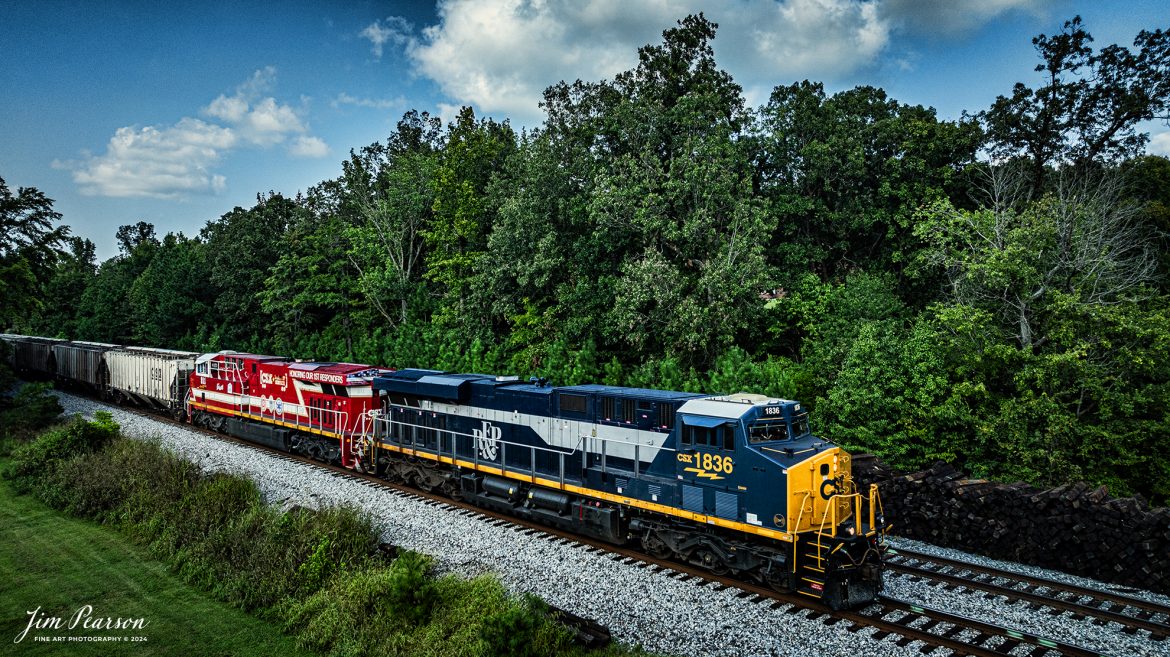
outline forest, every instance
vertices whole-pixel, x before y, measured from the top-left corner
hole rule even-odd
[[[905,104],[865,85],[831,94],[812,80],[775,87],[765,105],[753,109],[714,55],[715,23],[690,15],[638,52],[638,65],[609,80],[558,82],[544,91],[544,124],[523,132],[464,107],[448,124],[425,112],[408,111],[386,140],[351,150],[338,175],[294,196],[271,191],[208,222],[196,235],[157,235],[152,223],[131,219],[117,232],[120,254],[99,264],[93,242],[73,235],[52,200],[32,186],[13,190],[0,178],[0,329],[27,334],[198,350],[230,349],[316,359],[545,377],[555,384],[599,383],[715,393],[757,392],[806,402],[817,434],[909,470],[945,460],[978,476],[1047,486],[1079,479],[1170,504],[1170,159],[1145,154],[1147,121],[1170,118],[1170,34],[1143,30],[1130,46],[1096,46],[1079,17],[1034,40],[1037,61],[1021,63],[1020,82],[986,107],[943,121],[931,107]]]

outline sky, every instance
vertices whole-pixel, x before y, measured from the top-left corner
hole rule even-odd
[[[259,194],[272,191],[292,196],[337,175],[348,152],[387,138],[405,111],[416,109],[451,119],[463,104],[518,128],[539,126],[544,116],[538,105],[543,89],[559,81],[608,79],[636,65],[638,47],[661,41],[661,33],[687,14],[701,12],[720,26],[713,45],[717,62],[740,83],[751,106],[763,105],[773,87],[806,79],[823,82],[830,93],[860,85],[879,86],[899,102],[934,107],[943,120],[983,110],[1018,81],[1036,85],[1034,35],[1058,33],[1064,21],[1080,14],[1097,47],[1115,43],[1130,46],[1139,30],[1170,29],[1170,9],[1164,0],[574,0],[299,1],[178,3],[38,0],[0,4],[0,174],[11,190],[33,186],[48,196],[74,233],[93,240],[100,261],[118,254],[115,233],[119,225],[148,221],[158,233],[181,232],[189,236],[234,207],[251,207]],[[1149,152],[1170,156],[1170,127],[1152,121]]]

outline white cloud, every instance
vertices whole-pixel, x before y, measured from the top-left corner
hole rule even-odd
[[[362,32],[380,54],[382,46],[392,42],[403,47],[416,72],[436,82],[452,104],[471,104],[481,112],[511,118],[520,125],[533,125],[543,118],[538,107],[544,88],[559,81],[608,79],[637,65],[637,47],[661,42],[661,33],[685,15],[701,13],[720,26],[713,45],[719,63],[744,87],[749,104],[763,103],[774,86],[807,78],[832,84],[847,81],[857,72],[874,66],[888,53],[899,29],[963,29],[978,26],[1008,11],[1039,11],[1056,0],[701,0],[649,0],[634,3],[617,0],[438,0],[438,22],[414,33],[400,17],[377,22]]]
[[[917,32],[928,34],[952,34],[974,29],[1003,14],[1015,11],[1042,15],[1051,7],[1058,4],[1057,0],[949,0],[942,2],[935,0],[882,0],[880,10],[883,15],[896,24]]]
[[[258,146],[269,146],[283,142],[290,134],[304,134],[307,130],[294,108],[279,103],[271,96],[261,98],[260,95],[273,88],[276,72],[272,66],[258,71],[247,81],[238,87],[234,96],[220,95],[203,110],[205,114],[231,124],[243,139]]]
[[[145,197],[172,198],[191,193],[214,193],[223,190],[226,181],[223,176],[212,173],[211,168],[219,162],[223,153],[236,146],[237,138],[230,129],[185,117],[173,127],[157,128],[152,126],[119,128],[110,140],[105,154],[88,158],[81,166],[55,162],[54,167],[73,169],[73,178],[84,194],[117,197]]]
[[[1147,153],[1153,155],[1158,155],[1170,158],[1170,132],[1162,132],[1157,134],[1152,135],[1149,143],[1147,147]]]
[[[73,178],[84,194],[117,197],[179,198],[194,194],[220,193],[226,186],[226,177],[213,171],[226,155],[248,146],[266,148],[292,140],[288,147],[289,154],[296,157],[324,157],[329,151],[327,144],[319,138],[308,134],[308,126],[291,106],[279,103],[272,96],[260,97],[274,86],[276,70],[268,67],[260,70],[238,87],[232,96],[220,95],[203,109],[203,114],[217,122],[187,117],[170,126],[123,127],[118,129],[101,155],[88,155],[79,162],[54,162],[54,167],[71,170]]]
[[[402,95],[392,99],[381,99],[361,98],[352,96],[342,91],[336,98],[331,101],[331,106],[337,108],[345,105],[349,105],[366,108],[385,110],[399,108],[404,108],[408,102]]]
[[[505,115],[524,125],[540,121],[538,103],[544,88],[561,80],[609,78],[637,64],[637,47],[661,41],[661,33],[687,14],[702,12],[721,27],[713,44],[719,60],[748,91],[754,102],[753,88],[770,90],[774,85],[808,77],[823,79],[845,75],[872,64],[889,42],[890,28],[875,3],[847,0],[685,0],[632,3],[609,0],[582,2],[563,0],[439,0],[439,23],[422,29],[421,35],[402,40],[416,71],[438,83],[449,99],[476,106],[480,111]]]
[[[389,17],[384,24],[380,21],[376,21],[360,31],[359,36],[369,40],[372,45],[372,51],[376,59],[380,60],[383,54],[383,48],[386,43],[392,43],[399,46],[405,45],[412,28],[409,22],[400,17]]]
[[[329,155],[329,147],[323,140],[317,137],[301,135],[294,139],[288,148],[291,156],[303,158],[321,158]]]

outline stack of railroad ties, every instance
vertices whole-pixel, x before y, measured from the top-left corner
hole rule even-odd
[[[884,499],[888,500],[887,515],[898,526],[898,535],[961,550],[1086,576],[1099,580],[1170,594],[1170,508],[1153,508],[1141,497],[1111,498],[1107,489],[1080,482],[1043,490],[1024,483],[1007,484],[972,478],[942,461],[924,471],[898,474],[871,455],[856,455],[853,465],[854,475],[860,482],[879,486]]]
[[[146,405],[190,422],[271,447],[372,473],[615,544],[636,544],[657,558],[670,558],[803,595],[837,609],[869,603],[882,588],[882,540],[885,524],[876,485],[859,492],[852,479],[850,455],[810,432],[807,414],[799,402],[745,393],[725,396],[600,385],[552,386],[544,380],[415,369],[395,370],[351,363],[303,362],[288,358],[231,352],[199,353],[1,334],[16,368],[27,375],[49,376],[119,401]]]

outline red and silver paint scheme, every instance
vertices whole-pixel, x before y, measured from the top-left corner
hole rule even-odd
[[[304,434],[331,441],[335,440],[343,464],[351,467],[348,444],[354,437],[368,433],[368,411],[377,409],[379,405],[371,385],[372,377],[388,371],[360,364],[317,362],[300,362],[281,357],[223,351],[200,355],[190,376],[189,414],[192,418],[214,416],[225,419],[232,417],[288,428],[296,435]],[[206,423],[216,429],[216,418]]]

